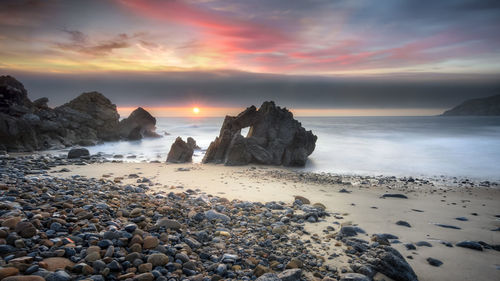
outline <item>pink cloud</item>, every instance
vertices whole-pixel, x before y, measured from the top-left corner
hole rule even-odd
[[[280,45],[289,43],[293,40],[282,32],[271,27],[252,22],[239,19],[223,14],[209,10],[202,9],[185,2],[172,0],[168,1],[148,0],[137,1],[129,0],[119,0],[119,2],[133,11],[149,18],[184,25],[191,26],[199,29],[206,44],[229,54],[263,52],[267,52],[278,49]]]

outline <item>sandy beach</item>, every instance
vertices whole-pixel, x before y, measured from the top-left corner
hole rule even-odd
[[[150,193],[161,192],[184,192],[190,189],[200,192],[233,200],[260,202],[264,203],[272,201],[292,203],[295,196],[299,195],[309,199],[311,204],[321,203],[331,215],[314,223],[307,223],[304,227],[309,235],[302,236],[301,240],[311,240],[317,254],[325,257],[327,264],[335,266],[341,271],[349,271],[349,256],[344,253],[345,247],[336,246],[331,234],[338,232],[342,225],[357,225],[367,233],[356,236],[369,242],[373,234],[391,234],[397,237],[389,240],[392,246],[403,255],[421,280],[497,280],[500,270],[500,255],[498,251],[500,220],[500,189],[492,187],[445,186],[418,179],[400,179],[388,177],[333,176],[303,174],[294,170],[265,166],[230,167],[221,165],[205,164],[125,163],[102,163],[77,166],[73,165],[53,168],[50,174],[57,177],[70,178],[76,175],[99,179],[114,180],[117,184],[134,185],[142,178],[150,179]],[[497,248],[480,251],[456,246],[458,242],[467,240],[484,242]],[[427,260],[430,256],[443,262],[439,267],[431,266]],[[381,198],[385,194],[403,194],[408,198]],[[407,250],[406,244],[417,245],[415,250]],[[411,227],[395,224],[399,221],[405,221]],[[326,259],[336,253],[338,258]],[[61,168],[69,170],[61,173]],[[443,227],[439,224],[456,228]],[[430,243],[417,243],[423,241]]]

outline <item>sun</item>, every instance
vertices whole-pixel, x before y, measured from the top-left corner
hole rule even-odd
[[[192,109],[194,114],[198,114],[200,111],[201,110],[197,107],[195,107]]]

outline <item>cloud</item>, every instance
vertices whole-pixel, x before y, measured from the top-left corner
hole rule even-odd
[[[116,35],[112,38],[96,42],[92,42],[89,38],[89,36],[80,31],[76,30],[63,30],[69,37],[69,42],[57,42],[53,45],[57,48],[64,51],[71,51],[87,55],[94,56],[100,56],[107,55],[117,49],[121,49],[130,47],[132,40],[141,36],[139,35],[130,36],[124,33]]]

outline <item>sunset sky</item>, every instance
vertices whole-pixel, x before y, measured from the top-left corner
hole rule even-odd
[[[0,4],[0,74],[12,74],[27,86],[31,97],[48,96],[52,105],[58,105],[85,91],[98,90],[122,107],[141,105],[145,106],[170,107],[198,105],[209,107],[245,106],[271,99],[288,106],[327,110],[345,108],[422,110],[422,115],[430,109],[437,111],[471,97],[491,95],[499,92],[500,64],[500,1],[444,0],[438,1],[372,0],[289,0],[285,1],[263,0],[165,0],[112,0],[108,1],[2,0]]]

